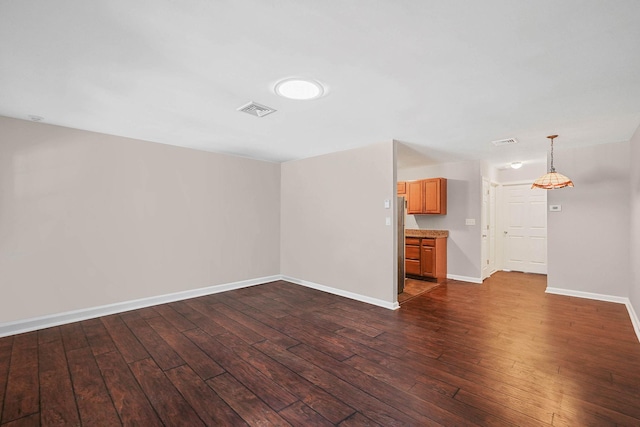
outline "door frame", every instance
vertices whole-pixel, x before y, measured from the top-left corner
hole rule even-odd
[[[481,276],[482,280],[486,279],[499,270],[500,262],[498,256],[499,252],[497,246],[497,236],[496,231],[498,227],[497,208],[498,192],[500,184],[482,176],[482,184],[481,231],[480,235],[481,243]]]

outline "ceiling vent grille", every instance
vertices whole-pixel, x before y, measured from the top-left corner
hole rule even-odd
[[[494,146],[499,146],[510,145],[518,143],[518,141],[514,138],[506,138],[508,139],[504,139],[492,141],[492,144],[496,145]]]
[[[236,110],[258,117],[263,117],[276,111],[278,111],[274,109],[260,104],[252,101],[247,104],[240,107]]]

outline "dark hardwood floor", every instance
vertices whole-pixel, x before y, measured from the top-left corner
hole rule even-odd
[[[438,281],[421,280],[410,278],[406,278],[403,292],[398,294],[397,300],[399,304],[403,304],[413,298],[431,290],[441,285],[444,281],[436,282]]]
[[[391,311],[284,282],[278,282],[124,313],[0,339],[0,422],[1,426],[61,425],[109,426],[114,425],[206,425],[393,426],[465,425],[518,426],[640,426],[640,347],[624,305],[545,294],[545,276],[498,272],[481,286],[452,281],[405,302],[400,310]]]

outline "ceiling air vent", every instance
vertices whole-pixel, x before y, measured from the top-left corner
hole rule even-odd
[[[276,111],[275,109],[256,103],[252,101],[247,104],[240,107],[236,110],[258,117],[263,117]]]
[[[499,146],[510,145],[518,143],[518,141],[514,138],[506,138],[508,139],[504,139],[492,141],[492,144],[496,145],[494,146]]]

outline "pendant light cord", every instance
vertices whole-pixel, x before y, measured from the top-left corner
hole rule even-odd
[[[551,162],[550,173],[555,173],[554,163],[553,144],[554,139],[555,138],[551,137],[551,152],[550,154],[551,158]]]

